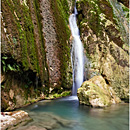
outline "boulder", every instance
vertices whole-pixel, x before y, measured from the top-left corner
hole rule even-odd
[[[95,76],[89,80],[84,82],[80,88],[79,88],[77,93],[79,100],[80,104],[83,104],[88,105],[94,107],[104,107],[108,106],[112,104],[120,103],[121,101],[119,97],[118,98],[116,94],[110,85],[106,83],[105,79],[101,76]]]
[[[18,127],[20,124],[24,124],[23,125],[27,123],[28,122],[32,121],[33,120],[29,117],[27,112],[20,110],[21,111],[7,112],[2,112],[0,116],[1,121],[1,125],[0,126],[1,126],[1,130],[10,129],[14,129],[14,127]]]

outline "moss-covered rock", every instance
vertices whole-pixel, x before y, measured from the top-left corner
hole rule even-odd
[[[128,17],[129,15],[128,10],[129,10],[126,6],[115,0],[116,1],[108,0],[79,0],[77,3],[78,13],[79,11],[78,20],[78,24],[80,29],[81,39],[84,45],[84,50],[89,60],[87,62],[85,68],[86,66],[87,74],[86,79],[90,79],[95,76],[100,75],[102,75],[105,80],[106,80],[107,84],[109,84],[121,99],[124,99],[129,100],[129,80],[128,82],[129,76],[129,69],[128,65],[129,61],[128,54],[129,56],[128,41],[128,22],[129,18]]]
[[[61,93],[50,94],[49,97],[45,97],[45,99],[53,99],[60,98],[64,97],[69,96],[71,95],[71,91],[65,91]]]
[[[2,0],[2,42],[1,46],[2,60],[2,72],[3,78],[1,83],[2,85],[2,110],[9,109],[13,109],[24,105],[33,102],[41,97],[40,95],[49,96],[49,91],[51,87],[54,88],[63,89],[63,91],[70,90],[72,85],[72,73],[70,57],[70,44],[69,39],[70,35],[70,31],[68,27],[68,18],[71,11],[70,5],[72,6],[74,1],[69,1],[69,5],[67,0],[56,0],[52,1],[48,0],[41,1],[37,0],[19,0],[15,1],[9,0]]]
[[[12,77],[17,75],[18,78],[15,80],[21,80],[21,82],[26,82],[27,86],[31,86],[31,84],[29,84],[35,80],[37,82],[38,81],[40,85],[37,85],[41,87],[44,86],[49,86],[48,79],[48,71],[46,62],[46,58],[44,44],[44,39],[42,31],[41,18],[39,8],[39,3],[37,0],[33,1],[27,0],[28,1],[23,1],[19,0],[16,2],[17,1],[7,0],[3,0],[2,3],[2,42],[1,46],[2,60],[2,71],[4,75],[9,75],[11,70],[11,75]],[[31,71],[32,75],[36,75],[32,78],[36,77],[36,79],[30,79],[30,81],[28,81],[29,77],[28,78],[29,73],[27,72]],[[27,80],[25,80],[25,74]],[[32,86],[35,87],[34,84]],[[9,79],[5,80],[8,81]]]
[[[55,27],[56,37],[57,42],[55,44],[57,45],[56,48],[58,54],[57,55],[58,58],[60,62],[59,65],[60,75],[60,79],[57,85],[58,86],[60,86],[66,89],[69,89],[72,85],[72,72],[70,56],[70,40],[69,42],[70,34],[70,30],[68,26],[69,24],[68,20],[69,16],[69,8],[67,0],[55,0],[51,2],[51,6],[54,20]]]
[[[80,88],[79,88],[77,93],[79,100],[80,103],[83,104],[95,107],[105,107],[110,105],[113,104],[119,103],[121,101],[119,97],[117,97],[116,93],[114,91],[111,86],[108,85],[102,76],[94,76],[94,77],[89,80],[90,81],[85,81]]]

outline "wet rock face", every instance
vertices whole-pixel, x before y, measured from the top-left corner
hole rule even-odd
[[[94,107],[105,107],[110,105],[113,104],[119,103],[121,101],[120,98],[117,97],[115,92],[114,91],[111,86],[108,85],[102,76],[95,76],[89,80],[84,82],[80,88],[79,88],[77,93],[79,100],[80,104],[83,104],[88,105]]]
[[[40,4],[41,16],[42,14],[43,19],[42,24],[43,22],[43,33],[45,41],[46,53],[47,60],[49,73],[49,77],[50,83],[54,86],[55,83],[56,85],[59,80],[61,76],[60,69],[60,65],[61,63],[58,57],[58,47],[57,42],[58,42],[56,38],[57,37],[56,34],[55,27],[56,29],[55,25],[53,15],[51,11],[51,2],[48,0],[42,0]]]
[[[48,74],[45,56],[44,44],[43,37],[41,37],[41,26],[39,12],[38,7],[38,3],[30,0],[24,1],[18,0],[17,2],[15,1],[7,0],[9,1],[2,0],[2,38],[1,49],[2,57],[2,73],[6,78],[7,79],[2,81],[2,95],[2,106],[2,110],[6,109],[6,108],[11,106],[12,109],[19,105],[20,106],[24,105],[27,100],[28,96],[30,97],[30,95],[26,94],[29,92],[31,87],[32,93],[33,98],[34,97],[40,92],[37,92],[43,90],[43,86],[41,85],[47,86],[48,82]],[[22,97],[19,103],[16,101],[20,99],[17,95],[21,95],[19,97]],[[34,92],[35,89],[40,89],[36,92],[37,91]],[[15,94],[17,90],[18,94]]]
[[[2,4],[2,54],[6,55],[10,55],[18,62],[22,63],[23,67],[26,71],[30,69],[37,74],[38,78],[40,78],[45,86],[47,85],[52,87],[61,86],[65,87],[66,85],[69,89],[70,81],[69,81],[71,76],[70,71],[71,73],[70,52],[70,42],[69,44],[70,31],[68,27],[68,19],[71,8],[70,10],[68,5],[72,6],[72,2],[65,0],[64,2],[58,0],[52,1],[48,0],[44,1],[37,1],[39,0],[33,1],[29,0],[25,1],[18,0],[18,2],[13,1],[9,0],[10,1],[3,1]],[[67,82],[66,80],[67,77]]]
[[[78,13],[79,11],[78,19],[78,23],[79,25],[81,38],[84,45],[86,55],[89,59],[89,65],[87,62],[85,66],[88,71],[87,74],[87,79],[91,79],[93,77],[101,74],[106,81],[108,85],[109,84],[121,99],[128,99],[128,89],[129,83],[128,79],[129,75],[128,70],[128,60],[129,62],[128,53],[128,19],[126,16],[128,8],[126,7],[122,4],[117,2],[118,1],[96,0],[91,0],[93,1],[85,0],[79,0],[77,3]],[[119,17],[119,13],[120,14],[121,17]]]
[[[2,92],[6,95],[11,95],[7,98],[2,97],[2,104],[6,103],[5,104],[3,109],[7,108],[9,101],[13,104],[20,106],[25,104],[29,97],[30,98],[39,97],[42,92],[45,96],[49,94],[49,88],[55,88],[59,90],[63,90],[62,92],[67,89],[71,89],[72,83],[72,73],[70,57],[70,43],[69,39],[70,35],[70,31],[68,27],[68,19],[71,8],[70,9],[68,5],[72,6],[71,1],[67,1],[55,0],[54,1],[48,0],[20,0],[16,1],[8,0],[2,0],[2,42],[1,46],[2,58],[2,87],[3,85]],[[16,94],[14,88],[19,91],[23,90],[22,94]],[[4,81],[4,75],[7,78]],[[22,100],[18,99],[23,96]],[[12,89],[10,92],[10,88]]]
[[[67,0],[69,8],[70,13],[72,13],[74,8],[75,0]]]

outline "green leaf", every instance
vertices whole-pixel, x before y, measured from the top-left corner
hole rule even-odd
[[[28,85],[25,85],[25,88],[28,88]]]
[[[2,57],[2,59],[6,59],[5,60],[9,58],[7,57]]]
[[[5,66],[5,61],[3,60],[2,61],[2,62]]]
[[[3,88],[5,88],[5,86],[3,85],[0,86]]]
[[[6,65],[8,66],[9,70],[13,71],[17,70],[10,65],[10,64]]]
[[[3,70],[5,73],[6,67],[6,66],[3,66]]]
[[[19,65],[16,65],[16,68],[19,72],[20,68]]]

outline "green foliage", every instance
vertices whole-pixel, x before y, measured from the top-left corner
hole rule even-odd
[[[13,43],[16,44],[17,44],[17,42],[16,38],[13,37]]]
[[[71,95],[71,92],[70,91],[66,91],[62,93],[62,97],[69,96]]]
[[[22,81],[26,83],[24,86],[25,89],[26,87],[26,89],[30,87],[31,85],[35,84],[30,77],[28,73],[31,73],[29,72],[24,72],[23,68],[24,67],[20,65],[22,64],[18,63],[15,59],[14,60],[12,56],[3,55],[3,53],[1,59],[2,63],[1,61],[2,68],[1,66],[2,70],[3,73],[14,72],[11,74],[15,76],[15,74],[17,74],[17,78],[20,77]],[[34,78],[35,73],[33,76]]]
[[[13,56],[2,56],[1,59],[1,64],[2,68],[1,66],[3,72],[11,71],[15,71],[16,72],[17,71],[18,72],[20,68],[19,69],[19,64],[11,57]]]
[[[26,83],[24,87],[27,89],[29,87]]]
[[[3,85],[1,85],[1,88],[5,88],[5,86]]]
[[[15,71],[17,69],[13,68],[10,64],[7,64],[8,67],[10,71]]]
[[[63,97],[68,96],[72,95],[71,94],[71,92],[69,91],[65,91],[60,94],[56,93],[52,96],[55,98]]]
[[[69,13],[69,9],[67,0],[57,0],[57,4],[60,12],[65,22],[68,23]]]
[[[1,58],[5,60],[9,58],[7,56],[3,56],[3,57]]]

